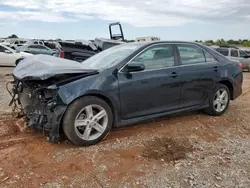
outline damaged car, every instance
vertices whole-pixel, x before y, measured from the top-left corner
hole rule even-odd
[[[74,61],[43,55],[29,57],[20,62],[13,72],[14,78],[11,105],[17,101],[29,121],[29,127],[43,130],[49,133],[48,140],[52,142],[58,142],[62,133],[76,145],[87,146],[96,144],[105,138],[112,128],[119,127],[175,113],[197,110],[203,110],[208,114],[218,117],[227,111],[230,101],[236,99],[241,95],[243,78],[241,64],[230,60],[214,50],[200,44],[188,42],[157,41],[146,43],[128,43],[112,47],[95,55],[80,63]]]

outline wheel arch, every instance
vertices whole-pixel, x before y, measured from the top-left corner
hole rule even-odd
[[[115,104],[116,103],[111,100],[113,99],[109,99],[111,98],[103,94],[99,93],[94,93],[94,92],[92,93],[88,93],[81,95],[77,97],[73,100],[69,102],[66,109],[64,113],[65,115],[65,113],[71,104],[75,102],[77,100],[81,98],[88,97],[88,96],[92,96],[97,97],[105,101],[110,107],[112,111],[113,115],[113,123],[112,127],[114,127],[117,120],[118,114],[119,114],[119,110],[116,108],[119,107]],[[59,123],[62,124],[62,123],[63,122]],[[61,124],[60,127],[62,127]]]
[[[234,93],[233,84],[228,80],[222,80],[220,81],[219,82],[219,83],[224,85],[228,87],[230,94],[230,100],[233,100]]]

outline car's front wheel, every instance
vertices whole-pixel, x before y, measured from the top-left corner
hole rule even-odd
[[[65,113],[62,124],[64,132],[68,139],[72,141],[75,145],[87,146],[91,145],[96,144],[105,138],[109,132],[112,126],[113,122],[113,116],[112,111],[109,105],[103,100],[97,97],[91,96],[87,96],[78,99],[70,105]]]
[[[209,107],[204,111],[210,115],[217,116],[219,116],[223,114],[227,111],[230,101],[230,94],[229,90],[227,86],[222,84],[218,84],[210,98],[209,103]]]

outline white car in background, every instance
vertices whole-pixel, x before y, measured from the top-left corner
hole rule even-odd
[[[28,53],[24,52],[20,52],[16,50],[14,50],[11,48],[0,43],[0,66],[16,66],[20,61],[21,60],[25,58],[26,57],[33,55],[33,54]]]

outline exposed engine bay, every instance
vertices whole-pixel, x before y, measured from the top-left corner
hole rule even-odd
[[[45,84],[42,84],[30,81],[24,81],[16,80],[11,84],[13,84],[12,93],[12,100],[10,105],[19,106],[20,112],[26,116],[28,120],[28,127],[45,131],[50,133],[48,139],[52,142],[59,142],[59,126],[63,113],[67,107],[57,99],[57,88],[49,87]]]
[[[63,85],[73,81],[90,75],[97,74],[97,71],[83,70],[77,69],[72,69],[73,65],[71,63],[70,70],[64,67],[62,61],[67,61],[66,64],[70,60],[64,60],[57,58],[62,64],[56,66],[56,62],[46,66],[47,60],[55,60],[56,57],[39,56],[41,57],[37,57],[28,58],[24,60],[15,68],[14,73],[14,81],[8,84],[7,88],[12,98],[10,105],[14,107],[14,111],[19,106],[19,113],[23,114],[27,117],[28,121],[28,127],[35,129],[42,130],[45,132],[49,132],[48,139],[51,142],[59,142],[59,135],[60,123],[64,113],[67,107],[67,105],[63,103],[58,94],[59,87]],[[38,62],[37,67],[33,62],[38,59],[36,58],[40,58],[40,62]],[[38,67],[40,70],[35,72],[38,75],[35,75],[33,69]],[[11,84],[12,89],[8,88],[9,84]],[[60,66],[60,69],[56,68]],[[47,72],[47,74],[43,73]]]

